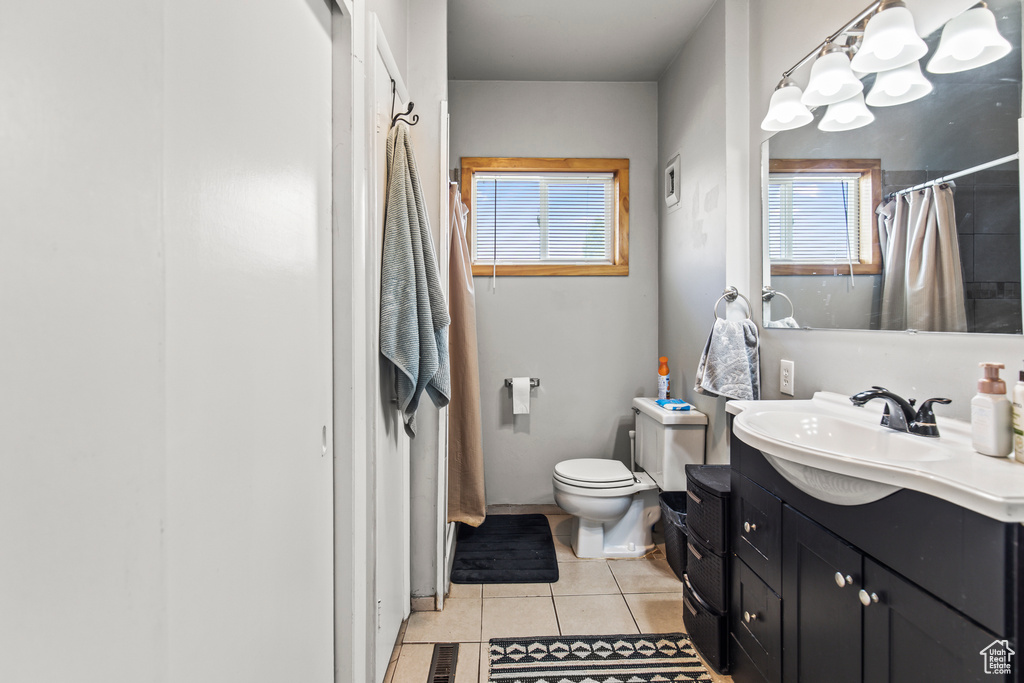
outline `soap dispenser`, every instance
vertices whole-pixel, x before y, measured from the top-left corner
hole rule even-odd
[[[1019,379],[1014,388],[1012,394],[1012,416],[1013,438],[1014,457],[1017,462],[1024,463],[1024,370],[1020,370],[1018,375]]]
[[[1012,410],[1010,401],[1006,397],[1006,384],[999,376],[999,370],[1005,367],[1002,363],[983,362],[978,365],[983,368],[984,377],[978,381],[978,394],[971,400],[971,419],[973,447],[977,452],[994,457],[1006,457],[1013,448],[1011,416]]]

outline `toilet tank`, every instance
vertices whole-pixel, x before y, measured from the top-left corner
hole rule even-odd
[[[649,474],[663,491],[682,490],[686,489],[685,464],[703,464],[705,460],[705,434],[708,421],[706,415],[694,409],[687,411],[669,411],[658,406],[654,399],[638,397],[633,399],[633,405],[636,416],[635,458],[636,464]]]

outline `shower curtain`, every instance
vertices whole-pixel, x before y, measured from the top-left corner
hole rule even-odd
[[[459,521],[478,527],[485,519],[484,471],[482,447],[479,377],[474,285],[469,247],[465,227],[467,211],[461,200],[458,185],[451,183],[449,199],[451,231],[449,285],[449,298],[451,321],[449,340],[451,383],[451,398],[449,406],[448,496],[447,518],[449,522]]]
[[[962,271],[957,236],[952,185],[944,184],[906,194],[898,195],[877,209],[879,237],[883,255],[883,274],[881,320],[881,329],[967,332]]]

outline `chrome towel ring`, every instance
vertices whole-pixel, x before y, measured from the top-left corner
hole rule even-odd
[[[734,302],[738,298],[742,300],[746,306],[746,319],[750,319],[752,310],[750,303],[734,286],[728,286],[725,290],[720,298],[715,302],[714,309],[714,315],[716,320],[725,320],[725,318],[719,318],[718,313],[718,305],[724,300],[728,303]]]
[[[762,291],[762,300],[769,303],[773,300],[775,296],[780,296],[788,302],[790,307],[790,312],[789,317],[793,317],[795,314],[795,309],[792,300],[784,293],[774,289],[768,285],[764,285]]]

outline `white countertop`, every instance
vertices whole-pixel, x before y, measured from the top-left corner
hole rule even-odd
[[[735,435],[749,445],[773,456],[799,465],[889,486],[914,490],[940,498],[1003,522],[1024,522],[1024,465],[1010,458],[994,458],[977,453],[972,449],[969,423],[938,416],[937,421],[941,436],[934,439],[898,432],[879,425],[885,401],[871,401],[862,408],[853,407],[846,395],[818,391],[811,400],[728,401],[725,411],[737,416],[734,425]],[[848,420],[875,424],[885,439],[893,439],[892,445],[898,449],[901,440],[924,441],[944,454],[942,460],[900,461],[848,456],[826,450],[802,448],[797,450],[783,449],[770,453],[771,442],[742,420],[744,411],[818,412]],[[914,442],[913,447],[920,448],[922,444]]]

